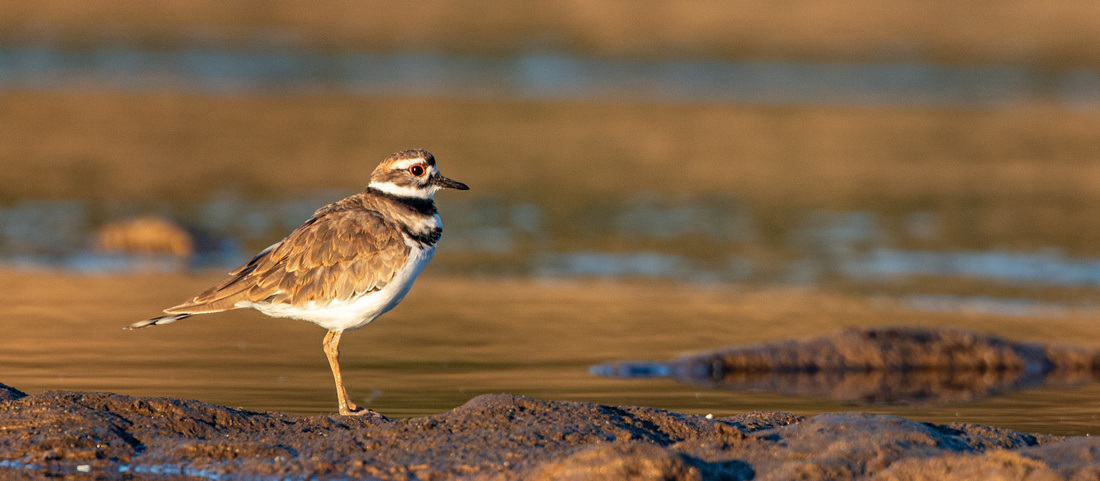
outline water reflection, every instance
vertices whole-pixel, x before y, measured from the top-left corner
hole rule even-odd
[[[1009,299],[986,296],[963,296],[928,294],[914,294],[901,297],[902,305],[911,310],[926,312],[957,312],[975,314],[990,314],[1008,316],[1060,318],[1075,314],[1080,314],[1084,315],[1086,311],[1097,308],[1096,304],[1071,305],[1064,303],[1023,299]]]
[[[663,203],[653,199],[643,198],[612,210],[610,224],[618,235],[664,239],[673,239],[696,235],[703,236],[713,241],[738,243],[760,241],[760,236],[755,221],[741,206],[733,202],[711,202],[707,203],[685,202]]]
[[[0,207],[0,250],[7,258],[41,255],[61,255],[73,252],[80,248],[80,240],[88,227],[89,221],[86,203],[78,201],[23,201],[10,207]]]
[[[983,277],[1005,282],[1068,286],[1095,286],[1100,284],[1100,259],[1068,258],[1055,248],[1048,248],[1039,252],[1023,253],[996,251],[974,252],[947,252],[909,251],[877,247],[858,259],[845,263],[842,268],[847,276],[861,278],[925,275]]]
[[[9,46],[0,48],[0,89],[59,89],[186,90],[222,94],[266,92],[300,94],[331,90],[369,95],[423,95],[461,97],[506,96],[543,99],[614,99],[683,102],[729,101],[763,103],[919,104],[951,107],[1004,105],[1037,99],[1059,101],[1080,108],[1100,107],[1100,73],[1090,70],[1061,71],[1039,67],[942,65],[923,63],[832,63],[757,60],[721,61],[699,60],[645,60],[589,58],[559,54],[533,53],[511,57],[460,56],[428,53],[354,53],[304,52],[258,49],[224,50],[147,50],[139,48],[101,48],[86,50],[61,50],[43,46]]]
[[[647,252],[625,253],[578,252],[574,253],[544,253],[537,256],[532,260],[534,274],[543,277],[670,277],[683,280],[701,282],[734,282],[750,279],[753,272],[753,263],[751,259],[731,257],[718,262],[690,258],[678,255]]]
[[[729,199],[660,200],[644,196],[618,204],[580,207],[574,211],[549,210],[537,204],[496,198],[458,199],[441,206],[446,223],[445,239],[432,270],[447,272],[503,273],[547,277],[642,277],[675,279],[696,282],[739,282],[813,284],[837,279],[872,284],[910,278],[934,277],[968,279],[1001,284],[1071,288],[1100,286],[1100,259],[1068,256],[1055,246],[1036,251],[962,250],[942,234],[940,215],[922,210],[901,215],[900,221],[883,222],[883,214],[867,211],[809,211],[785,217],[786,224],[756,213]],[[317,208],[350,193],[322,190],[294,199],[249,199],[232,192],[221,192],[205,203],[183,207],[100,205],[79,201],[23,201],[0,209],[0,263],[27,268],[42,266],[89,272],[230,268],[300,225]],[[906,300],[915,310],[962,310],[1032,315],[1071,307],[1053,302],[1040,306],[1008,300],[916,296]],[[159,212],[154,217],[179,226],[162,228],[163,233],[132,233],[138,240],[112,240],[116,248],[103,249],[104,235],[119,235],[118,227],[144,219],[150,209]],[[177,249],[157,249],[188,241],[192,248],[184,255]],[[927,249],[903,248],[916,240]],[[764,235],[762,223],[774,231]],[[181,235],[190,236],[185,240],[166,238]]]
[[[1075,387],[1096,381],[1098,377],[1088,372],[1074,372],[1069,375],[1047,379],[1047,374],[1010,371],[853,371],[797,372],[757,372],[725,373],[720,376],[698,376],[684,375],[678,369],[665,365],[607,365],[594,367],[593,374],[628,379],[667,377],[692,385],[735,391],[764,391],[787,395],[810,396],[851,403],[874,404],[940,404],[970,402],[1019,390],[1039,388],[1062,389]],[[671,370],[675,372],[671,375],[657,375]]]
[[[980,334],[956,331],[907,327],[854,330],[821,338],[689,355],[666,362],[621,362],[594,366],[589,370],[593,375],[627,379],[652,378],[671,378],[685,383],[722,389],[767,391],[791,395],[813,396],[847,402],[877,404],[955,403],[972,401],[1018,390],[1036,388],[1060,389],[1079,386],[1100,380],[1100,352],[1076,348],[1020,343]]]

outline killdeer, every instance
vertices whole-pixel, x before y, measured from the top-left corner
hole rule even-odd
[[[396,306],[408,292],[415,279],[432,257],[442,231],[433,195],[443,188],[469,190],[465,184],[443,177],[438,171],[434,157],[426,150],[405,150],[389,156],[372,173],[369,185],[365,191],[321,208],[301,226],[281,241],[263,250],[251,260],[233,271],[221,282],[181,304],[164,310],[166,315],[130,324],[125,330],[170,323],[192,316],[241,308],[254,308],[266,315],[310,321],[328,330],[322,344],[335,380],[340,414],[380,415],[372,410],[361,408],[350,400],[341,378],[338,346],[342,333],[362,327]]]

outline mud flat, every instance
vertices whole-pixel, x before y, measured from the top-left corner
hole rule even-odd
[[[188,477],[214,479],[299,478],[470,479],[899,479],[1096,479],[1100,472],[1100,438],[1035,435],[971,424],[934,425],[887,415],[832,413],[807,418],[780,412],[751,412],[723,418],[684,414],[651,408],[548,401],[503,394],[479,396],[448,412],[428,417],[392,420],[323,415],[303,416],[274,412],[251,412],[184,399],[136,397],[108,393],[46,392],[28,396],[15,389],[0,384],[0,464],[5,478],[55,476],[110,478],[135,477]]]

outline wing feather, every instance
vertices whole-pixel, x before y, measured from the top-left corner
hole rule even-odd
[[[179,305],[165,310],[166,313],[201,313],[233,309],[239,301],[302,304],[313,301],[321,305],[332,299],[346,300],[356,295],[381,289],[390,282],[409,256],[410,249],[398,227],[386,223],[380,212],[364,209],[362,203],[340,208],[344,201],[319,210],[312,218],[282,241],[270,247],[249,262],[231,272],[227,278],[210,289]]]

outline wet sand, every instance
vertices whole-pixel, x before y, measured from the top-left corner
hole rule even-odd
[[[553,402],[502,394],[480,396],[451,411],[432,416],[394,421],[337,416],[300,416],[274,412],[251,412],[181,399],[132,397],[105,393],[50,392],[29,396],[0,384],[0,447],[7,477],[72,476],[116,477],[157,473],[223,479],[275,476],[316,479],[377,477],[383,479],[666,479],[850,480],[863,479],[1002,479],[1025,480],[1092,479],[1100,470],[1100,439],[1093,437],[1060,437],[1035,435],[977,425],[920,423],[893,416],[849,412],[804,417],[780,412],[755,412],[715,418],[633,406],[611,406],[563,401]]]

